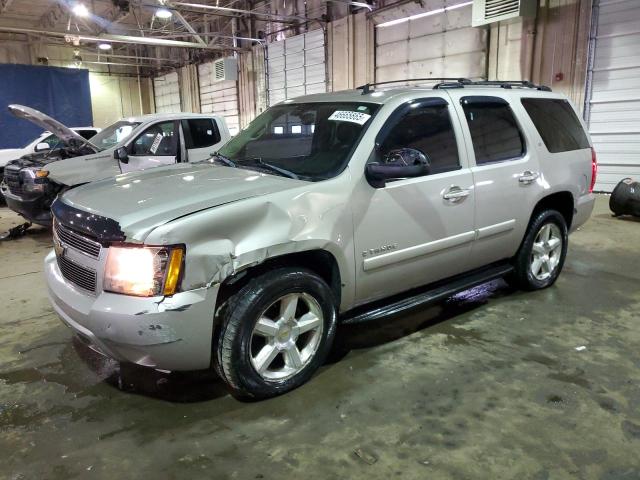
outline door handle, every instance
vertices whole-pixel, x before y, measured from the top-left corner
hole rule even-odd
[[[518,180],[520,184],[528,185],[534,182],[538,179],[540,175],[538,172],[534,172],[527,170],[518,176]]]
[[[447,192],[443,194],[443,199],[453,202],[461,201],[465,198],[470,195],[470,190],[461,188],[457,186],[452,186]]]

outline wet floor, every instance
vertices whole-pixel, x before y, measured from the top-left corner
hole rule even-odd
[[[50,247],[50,234],[39,229],[17,240],[0,244],[0,479],[232,478],[245,479],[315,478],[492,479],[640,479],[640,221],[610,218],[603,196],[591,221],[573,236],[564,273],[554,288],[532,293],[512,291],[500,280],[460,294],[437,306],[395,320],[342,328],[331,360],[309,384],[284,396],[263,402],[243,403],[228,395],[220,381],[207,372],[169,374],[121,366],[96,356],[74,341],[49,307],[41,271],[42,259]],[[6,208],[0,208],[0,231],[19,222]]]

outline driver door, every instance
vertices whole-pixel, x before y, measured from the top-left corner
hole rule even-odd
[[[178,157],[179,147],[179,123],[176,121],[166,121],[154,124],[145,129],[127,148],[129,152],[127,164],[120,162],[123,173],[151,168],[166,165],[170,165],[176,163]]]
[[[422,176],[388,181],[383,188],[374,188],[367,181],[363,172],[358,201],[354,206],[355,243],[357,268],[356,295],[359,304],[385,297],[464,272],[469,264],[469,256],[474,238],[474,208],[473,179],[467,160],[460,124],[454,110],[443,98],[433,97],[409,102],[396,110],[389,118],[376,139],[376,149],[369,162],[398,162],[398,149],[408,148],[421,151],[430,163],[430,172]]]

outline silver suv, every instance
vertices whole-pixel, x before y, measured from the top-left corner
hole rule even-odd
[[[306,382],[327,357],[339,322],[364,322],[433,302],[487,280],[504,276],[521,288],[532,290],[551,286],[560,274],[567,250],[568,233],[585,222],[592,212],[596,162],[585,128],[566,97],[527,83],[473,82],[461,79],[423,88],[379,90],[370,85],[351,91],[306,96],[272,106],[207,161],[126,174],[68,191],[53,204],[55,249],[44,261],[51,302],[65,323],[90,347],[114,359],[165,370],[215,369],[236,395],[263,398],[286,392]]]

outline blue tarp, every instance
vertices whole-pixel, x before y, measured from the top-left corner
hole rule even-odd
[[[0,148],[15,148],[22,147],[41,133],[42,129],[28,121],[16,118],[6,109],[9,104],[20,104],[34,108],[70,127],[79,126],[89,126],[93,124],[88,70],[42,66],[7,64],[0,64]]]

